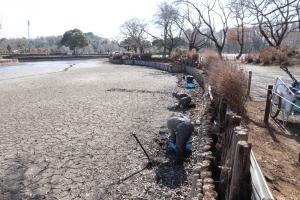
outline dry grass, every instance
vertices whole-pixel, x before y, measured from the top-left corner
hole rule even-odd
[[[272,52],[267,49],[263,50],[259,53],[259,58],[261,62],[265,65],[271,64],[272,63],[272,59],[273,55]]]
[[[112,57],[113,60],[117,60],[122,59],[122,56],[124,55],[117,53],[115,54],[113,54]]]
[[[184,55],[182,54],[186,53],[182,50],[183,49],[177,48],[176,49],[172,51],[170,55],[170,59],[173,61],[181,61]]]
[[[190,60],[197,62],[199,59],[199,53],[195,50],[197,49],[193,49],[187,53],[187,58]]]
[[[214,57],[214,60],[209,60],[209,65],[207,62],[208,68],[208,80],[213,89],[214,94],[219,97],[223,99],[231,109],[233,111],[240,115],[245,115],[246,112],[245,105],[247,98],[247,74],[236,65],[224,61],[219,58]]]
[[[177,61],[182,62],[187,61],[198,62],[199,60],[199,53],[195,50],[197,49],[193,49],[189,51],[178,48],[176,48],[176,49],[172,51],[170,55],[170,59],[173,61]]]
[[[266,49],[265,49],[259,52],[259,58],[262,63],[262,64],[266,65],[274,63],[285,64],[289,64],[288,61],[288,55],[292,55],[292,53],[293,51],[288,48],[277,48],[271,47]]]
[[[223,62],[222,61],[220,58],[220,57],[217,52],[214,51],[209,49],[206,49],[201,55],[201,56],[203,59],[203,64],[202,62],[203,68],[204,70],[208,70],[212,67],[210,66],[219,65],[219,62]]]
[[[152,56],[152,54],[150,53],[142,53],[144,54],[140,54],[140,56],[141,60],[146,61],[147,61],[151,60]]]
[[[254,55],[252,54],[247,54],[245,58],[245,61],[248,63],[253,63],[254,61]]]

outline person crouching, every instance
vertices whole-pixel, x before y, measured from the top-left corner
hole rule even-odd
[[[194,130],[194,127],[189,118],[182,116],[178,116],[180,117],[170,117],[167,122],[167,126],[170,132],[170,143],[169,145],[171,149],[173,149],[176,153],[176,160],[178,164],[182,164],[184,159],[186,155],[188,155],[187,143],[190,139]]]

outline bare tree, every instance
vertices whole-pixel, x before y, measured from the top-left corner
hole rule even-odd
[[[300,1],[299,1],[295,4],[296,14],[297,12],[298,25],[298,29],[300,32]]]
[[[239,47],[239,52],[236,58],[239,59],[242,55],[244,50],[245,38],[245,23],[246,14],[247,10],[245,1],[243,0],[231,0],[230,5],[231,14],[235,21],[235,38],[240,48]]]
[[[175,22],[177,26],[182,32],[186,39],[188,43],[189,50],[196,49],[197,51],[207,45],[207,38],[203,36],[198,33],[198,29],[200,28],[200,24],[197,24],[196,27],[191,26],[187,26],[191,24],[185,19],[188,18],[189,18],[189,13],[187,13],[187,14],[183,16],[179,16],[177,20]],[[188,8],[187,11],[187,12],[189,12]]]
[[[255,16],[257,24],[261,34],[265,39],[270,46],[275,47],[279,47],[284,39],[292,30],[291,25],[296,22],[295,20],[296,14],[296,10],[294,4],[300,0],[248,0],[247,6],[250,12]]]
[[[178,11],[175,7],[170,4],[166,3],[168,2],[164,2],[159,5],[159,6],[157,11],[155,15],[155,23],[162,31],[162,37],[158,37],[153,35],[149,33],[156,41],[160,43],[163,48],[163,53],[164,57],[167,53],[167,49],[169,54],[170,54],[173,49],[174,48],[182,44],[183,40],[181,39],[182,31],[177,27],[176,22],[178,21],[178,17],[179,17]]]
[[[121,32],[123,35],[125,43],[129,46],[129,50],[131,47],[136,53],[139,49],[140,54],[144,52],[144,45],[146,38],[146,30],[147,24],[144,23],[140,20],[136,18],[133,18],[133,19],[126,21],[121,27]]]
[[[187,21],[192,25],[194,29],[196,29],[199,34],[203,36],[212,41],[218,52],[221,57],[225,43],[228,30],[228,19],[230,14],[230,10],[226,8],[223,4],[221,0],[206,1],[200,0],[179,0],[176,2],[180,5],[183,5],[187,8],[182,8],[187,11],[185,11]],[[219,36],[218,29],[221,29],[221,36]],[[216,27],[217,23],[221,27]]]

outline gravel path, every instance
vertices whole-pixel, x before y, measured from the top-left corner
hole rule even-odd
[[[157,136],[160,128],[171,114],[167,107],[173,105],[173,100],[170,94],[177,86],[177,78],[169,74],[152,69],[124,65],[118,66],[99,61],[91,67],[74,67],[65,72],[61,71],[56,73],[2,80],[0,86],[0,199],[164,199],[168,199],[175,195],[170,188],[156,178],[157,171],[163,168],[152,170],[142,170],[147,160],[131,134],[134,130],[148,151],[154,156],[157,147],[153,141]],[[174,187],[178,187],[185,181],[185,177],[177,177],[176,181],[182,182]],[[157,187],[162,191],[172,191],[167,195],[157,192]],[[141,173],[134,173],[142,169]],[[178,169],[184,173],[184,169]],[[125,178],[133,174],[131,178]]]

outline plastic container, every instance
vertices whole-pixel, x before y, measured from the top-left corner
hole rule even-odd
[[[300,108],[297,108],[300,107],[300,96],[298,96],[297,95],[295,104],[299,107],[296,107],[295,105],[295,110],[294,108],[295,113],[300,114]]]
[[[174,152],[177,153],[177,151],[176,144],[169,141],[168,144],[169,149]],[[191,151],[192,149],[192,137],[190,137],[186,145],[186,151]]]

